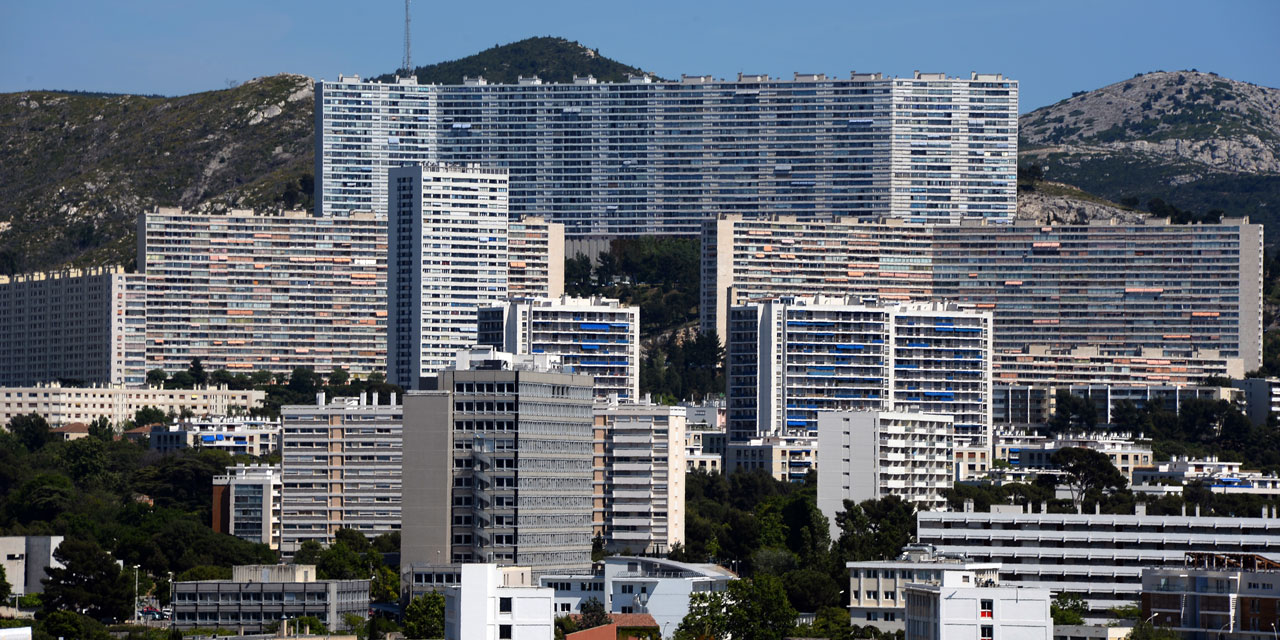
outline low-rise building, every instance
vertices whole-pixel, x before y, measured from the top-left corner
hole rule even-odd
[[[594,407],[595,433],[594,530],[603,537],[607,550],[614,553],[664,554],[684,542],[685,448],[685,408],[654,404],[646,399],[639,403],[621,403],[614,399],[597,402]]]
[[[1243,391],[1245,396],[1244,402],[1249,419],[1256,425],[1261,425],[1266,423],[1270,414],[1274,412],[1280,411],[1280,378],[1274,377],[1266,378],[1250,378],[1232,381],[1232,386]]]
[[[168,389],[115,386],[67,387],[55,383],[28,387],[0,387],[0,423],[6,423],[16,416],[35,413],[42,416],[52,425],[65,425],[74,422],[90,423],[103,417],[116,426],[133,419],[139,408],[152,407],[171,415],[222,416],[247,414],[249,409],[261,407],[266,393],[259,390],[232,390],[222,386],[212,386],[193,389]]]
[[[849,572],[849,610],[851,623],[860,626],[874,626],[884,633],[892,633],[905,630],[906,610],[905,588],[909,584],[940,584],[944,570],[959,569],[972,571],[982,580],[994,580],[998,578],[999,564],[966,562],[960,556],[939,554],[929,545],[910,545],[896,561],[881,561],[849,562],[845,564]]]
[[[980,577],[976,571],[946,569],[938,584],[908,584],[905,590],[906,606],[906,640],[994,640],[998,638],[1015,638],[1019,640],[1052,640],[1053,624],[1050,612],[1051,592],[1046,589],[1000,585],[997,579]]]
[[[879,411],[841,411],[819,413],[817,445],[817,504],[831,524],[833,536],[837,533],[835,518],[837,513],[844,510],[844,500],[859,502],[895,495],[922,511],[946,507],[946,499],[943,492],[953,487],[955,477],[954,434],[951,416],[927,414]]]
[[[700,471],[708,473],[724,473],[724,455],[727,444],[727,434],[723,426],[719,428],[714,428],[704,425],[691,424],[686,421],[685,442],[685,458],[688,471]]]
[[[815,450],[818,438],[811,436],[765,436],[746,440],[727,442],[723,456],[723,467],[725,475],[740,471],[762,470],[778,480],[798,483],[803,482],[809,471],[815,467]]]
[[[149,446],[153,451],[166,452],[195,447],[218,449],[233,455],[263,456],[279,449],[282,425],[279,420],[241,416],[182,420],[172,425],[154,425],[150,432]]]
[[[1054,469],[1057,465],[1052,462],[1052,456],[1060,450],[1070,448],[1085,448],[1102,453],[1108,457],[1116,468],[1125,476],[1128,481],[1132,482],[1135,471],[1152,467],[1155,463],[1151,445],[1137,443],[1121,435],[1097,434],[1095,435],[1067,436],[1027,445],[1021,447],[1017,459],[1008,461],[1017,467],[1027,469]]]
[[[229,534],[253,542],[267,544],[274,550],[280,547],[281,529],[282,479],[279,465],[252,464],[248,465],[241,464],[227,469],[227,473],[213,478],[212,528],[215,532]]]
[[[494,564],[462,564],[460,584],[445,590],[445,640],[544,640],[553,637],[554,620],[552,610],[554,590],[533,584],[531,569],[524,567],[500,567]]]
[[[582,604],[591,599],[599,600],[605,607],[606,612],[620,614],[649,613],[664,631],[666,639],[670,637],[688,612],[690,595],[700,592],[717,592],[726,590],[728,582],[738,578],[731,571],[713,564],[684,563],[661,558],[610,556],[595,565],[593,573],[584,575],[545,575],[540,578],[540,584],[555,590],[554,610],[556,616],[579,612]]]
[[[370,580],[318,580],[315,565],[248,565],[234,567],[231,580],[180,581],[173,583],[173,625],[181,630],[202,627],[237,629],[245,633],[261,633],[266,626],[286,618],[294,619],[303,616],[315,616],[331,630],[347,630],[346,616],[355,615],[362,619],[368,617]]]
[[[1137,603],[1142,587],[1143,569],[1182,566],[1186,552],[1235,553],[1280,553],[1280,521],[1272,511],[1265,517],[1201,517],[1196,510],[1183,515],[1148,516],[1140,503],[1136,514],[1043,513],[1016,507],[985,512],[924,512],[917,514],[917,539],[945,553],[960,554],[975,562],[1001,563],[1000,579],[1002,584],[1043,588],[1058,593],[1078,594],[1089,606],[1085,622],[1103,623],[1111,618],[1110,608]]]
[[[1059,625],[1055,624],[1053,628],[1053,640],[1126,640],[1134,630],[1134,626],[1105,625],[1101,624],[1093,625]]]
[[[1158,626],[1170,628],[1188,638],[1234,638],[1258,640],[1274,636],[1280,623],[1280,555],[1194,552],[1185,554],[1184,566],[1151,568],[1143,571],[1141,600],[1142,616]]]
[[[60,568],[64,566],[53,556],[65,537],[61,536],[0,536],[0,563],[13,594],[20,596],[32,593],[42,593],[44,589],[41,581],[47,576],[47,568]]]

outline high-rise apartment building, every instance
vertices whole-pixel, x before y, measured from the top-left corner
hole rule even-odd
[[[215,532],[229,534],[252,542],[266,544],[273,549],[279,549],[281,540],[281,514],[282,479],[280,465],[250,464],[241,464],[228,468],[227,473],[213,477],[213,510],[212,527]]]
[[[314,405],[283,406],[282,472],[281,552],[291,556],[308,539],[328,545],[340,528],[355,529],[369,537],[401,529],[401,490],[403,413],[394,393],[390,395],[388,404],[381,404],[377,393],[356,397],[327,399],[322,392]]]
[[[685,408],[647,402],[622,402],[612,399],[594,406],[595,426],[595,531],[602,536],[607,550],[613,553],[663,554],[684,541],[685,453]]]
[[[559,85],[522,77],[518,84],[500,85],[469,77],[460,85],[418,85],[413,78],[381,83],[340,76],[336,82],[316,82],[316,204],[319,215],[352,210],[383,211],[389,204],[384,182],[390,168],[404,163],[432,162],[502,167],[511,172],[511,213],[547,215],[570,235],[698,234],[703,221],[720,213],[787,213],[805,216],[882,215],[946,221],[968,218],[1010,220],[1015,214],[1018,83],[997,74],[971,74],[967,79],[920,73],[903,79],[855,72],[848,79],[798,73],[790,80],[743,74],[732,80],[687,75],[677,82],[655,82],[647,77],[631,77],[628,82],[602,83],[589,76]]]
[[[126,273],[119,266],[0,277],[0,386],[23,386],[64,381],[69,382],[141,386],[145,384],[146,365],[143,360],[145,341],[145,288],[140,275]]]
[[[589,377],[562,373],[548,356],[518,356],[483,347],[457,354],[456,365],[426,380],[431,390],[406,394],[405,405],[402,563],[406,589],[423,589],[456,581],[458,563],[489,562],[530,567],[535,575],[550,572],[584,572],[590,567],[593,520],[593,453],[592,381]]]
[[[1261,313],[1262,225],[1231,218],[1215,224],[1178,225],[1154,218],[1141,223],[1104,223],[1051,226],[1022,221],[1012,224],[915,225],[892,220],[847,218],[809,222],[796,215],[759,218],[723,214],[705,226],[702,245],[702,328],[725,336],[729,307],[785,295],[847,295],[880,300],[927,299],[945,300],[994,313],[997,367],[1004,363],[1008,379],[1034,384],[1055,380],[1079,384],[1125,368],[1129,360],[1158,361],[1143,364],[1146,379],[1158,384],[1160,376],[1200,379],[1178,370],[1181,362],[1209,375],[1214,370],[1243,372],[1261,365]]]
[[[399,167],[388,171],[391,193],[388,223],[389,243],[387,290],[389,318],[387,337],[389,381],[407,388],[418,388],[420,380],[454,363],[456,354],[477,344],[477,310],[508,298],[508,184],[506,170],[431,164]]]
[[[387,236],[385,219],[364,211],[320,218],[299,211],[265,215],[237,209],[223,215],[164,208],[138,216],[138,265],[146,276],[146,369],[187,370],[193,357],[200,357],[206,370],[289,372],[303,366],[325,374],[336,366],[360,375],[383,371],[386,363],[386,264]]]
[[[831,523],[833,537],[837,536],[836,514],[845,510],[844,500],[859,502],[895,495],[922,511],[945,508],[947,503],[944,491],[952,489],[956,478],[953,421],[952,416],[880,411],[838,411],[819,413],[817,445],[817,505]]]
[[[730,309],[727,358],[728,396],[728,431],[731,439],[740,440],[762,435],[816,435],[819,431],[819,412],[835,410],[879,410],[950,415],[957,442],[990,447],[992,317],[989,312],[966,311],[941,303],[911,303],[881,306],[864,305],[851,298],[796,298],[783,298]]]
[[[546,354],[558,357],[565,372],[591,376],[595,382],[595,394],[599,397],[615,396],[632,401],[639,398],[639,307],[624,306],[618,300],[599,297],[585,298],[563,296],[557,299],[514,299],[497,306],[480,309],[478,313],[478,344],[492,346],[502,351],[520,354]]]
[[[510,220],[508,234],[508,292],[511,297],[546,298],[558,298],[564,294],[565,239],[563,224],[549,222],[546,218],[528,216]]]

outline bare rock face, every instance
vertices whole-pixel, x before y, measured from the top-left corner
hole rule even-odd
[[[1019,220],[1026,220],[1048,225],[1062,225],[1085,224],[1097,221],[1115,221],[1123,223],[1139,223],[1148,216],[1144,212],[1131,211],[1084,200],[1060,196],[1055,196],[1034,192],[1021,192],[1018,196],[1017,216]]]

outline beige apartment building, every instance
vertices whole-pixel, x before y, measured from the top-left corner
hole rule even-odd
[[[603,537],[607,550],[614,553],[663,554],[684,541],[685,453],[685,408],[655,404],[645,399],[637,403],[619,402],[615,399],[597,402],[594,407],[595,425],[594,468],[594,531]]]
[[[52,425],[65,425],[74,422],[88,423],[104,417],[115,426],[131,420],[139,409],[152,407],[168,414],[181,415],[185,412],[195,416],[231,416],[248,414],[249,409],[262,407],[265,392],[258,390],[233,390],[222,387],[207,387],[195,389],[167,389],[114,386],[92,387],[64,387],[55,383],[41,386],[0,388],[0,423],[7,424],[13,417],[34,413],[41,415]]]

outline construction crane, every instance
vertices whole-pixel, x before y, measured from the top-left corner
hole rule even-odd
[[[411,46],[410,25],[411,21],[410,6],[410,0],[405,0],[404,35],[403,69],[407,77],[413,74],[413,69],[411,59]]]

